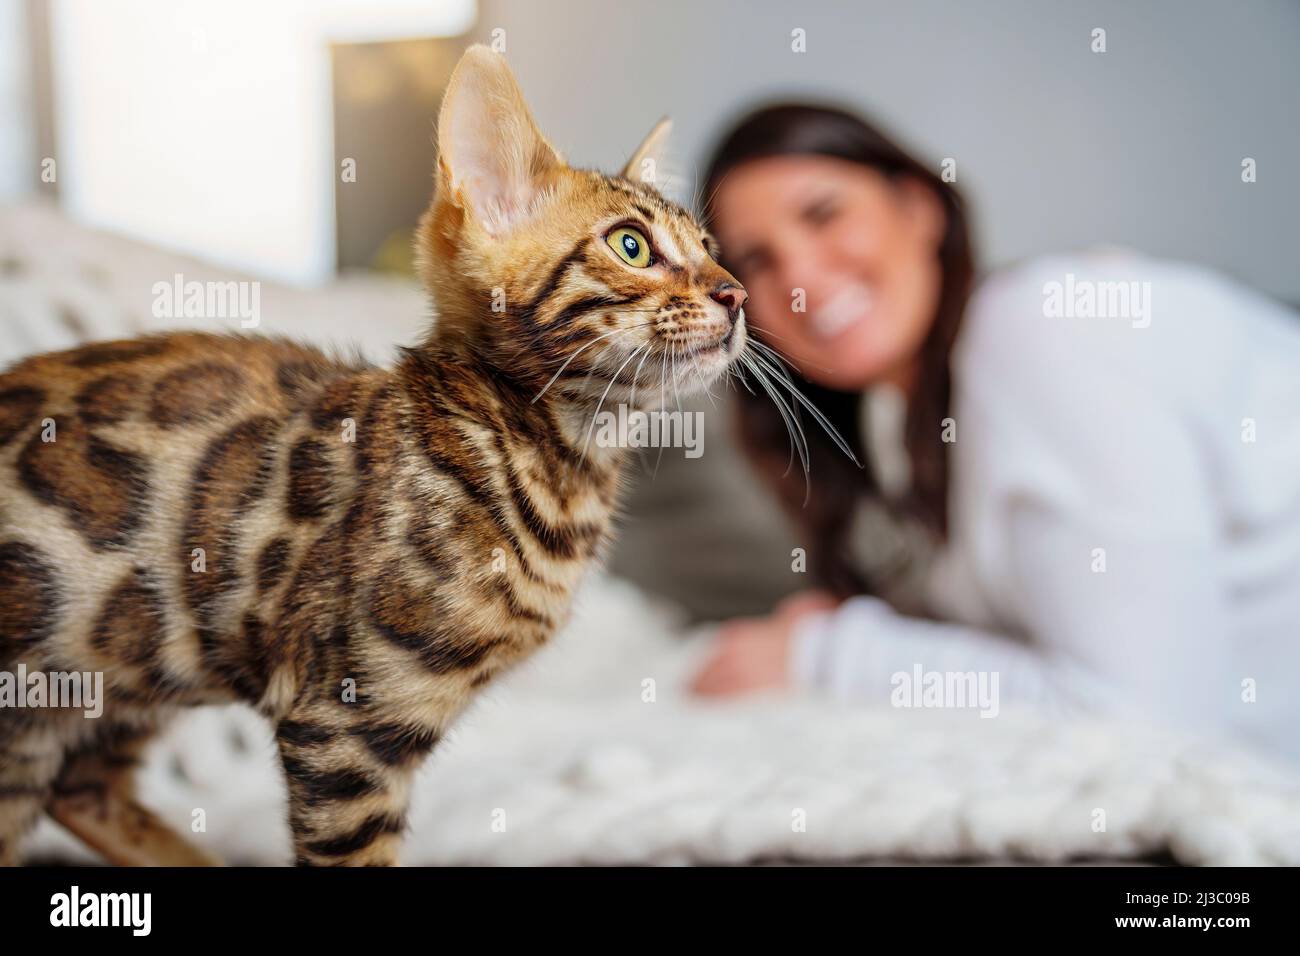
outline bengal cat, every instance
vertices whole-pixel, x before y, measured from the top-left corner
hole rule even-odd
[[[286,779],[296,861],[303,865],[390,865],[397,860],[413,772],[480,687],[546,642],[565,621],[575,588],[608,543],[625,451],[590,443],[590,424],[600,402],[626,402],[646,411],[720,375],[745,344],[744,290],[715,260],[714,242],[692,216],[641,179],[665,139],[661,123],[616,177],[570,167],[540,134],[503,57],[474,46],[454,72],[440,112],[434,198],[418,229],[418,260],[438,317],[426,341],[402,351],[392,369],[345,363],[284,340],[188,333],[103,343],[27,359],[0,377],[0,670],[103,672],[106,703],[97,721],[69,708],[0,709],[0,859],[16,862],[20,838],[44,811],[116,863],[212,863],[134,800],[130,773],[145,743],[177,708],[238,700],[253,706],[272,722]]]

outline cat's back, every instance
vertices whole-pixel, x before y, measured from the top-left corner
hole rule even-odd
[[[147,631],[160,619],[187,631],[215,596],[233,559],[222,551],[236,524],[257,502],[259,489],[268,486],[287,435],[312,429],[312,419],[324,415],[332,429],[367,373],[357,364],[337,361],[314,349],[282,340],[197,333],[177,333],[101,343],[25,359],[0,376],[0,607],[0,645],[15,640],[30,645],[55,632],[89,635],[99,630]],[[161,606],[190,609],[184,616],[160,613]]]
[[[0,448],[4,448],[33,424],[32,415],[38,412],[58,413],[91,426],[145,425],[172,432],[232,418],[241,408],[267,412],[292,410],[318,386],[363,369],[363,363],[338,361],[315,348],[284,339],[191,332],[179,332],[92,343],[64,351],[43,353],[24,359],[0,372]]]
[[[316,349],[277,339],[194,333],[178,333],[98,343],[25,359],[0,376],[0,530],[23,522],[22,514],[40,504],[57,512],[98,551],[127,547],[147,511],[159,505],[152,492],[168,485],[185,485],[194,475],[184,473],[204,454],[216,454],[221,444],[255,444],[326,393],[330,385],[357,374],[359,366],[334,360]]]

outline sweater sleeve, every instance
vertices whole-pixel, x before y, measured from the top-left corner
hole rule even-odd
[[[1161,378],[1160,367],[1181,358],[1156,325],[1044,318],[1040,274],[1004,284],[978,301],[968,319],[957,368],[955,476],[960,543],[1006,633],[902,617],[874,599],[856,598],[832,613],[804,621],[793,641],[791,667],[797,681],[847,695],[888,702],[892,676],[920,665],[926,670],[998,673],[1002,704],[1021,703],[1048,711],[1084,710],[1147,715],[1184,727],[1221,728],[1244,675],[1232,674],[1226,658],[1228,615],[1218,561],[1213,490],[1193,417]],[[1167,311],[1156,318],[1172,324],[1197,303],[1171,280],[1161,292]]]
[[[887,603],[869,596],[851,599],[834,612],[803,618],[794,633],[791,646],[790,671],[795,686],[818,689],[834,696],[882,706],[890,703],[898,680],[910,678],[917,666],[926,672],[997,674],[998,707],[1013,704],[1057,714],[1081,711],[1107,712],[1119,708],[1112,689],[1085,671],[997,633],[959,625],[903,616],[892,610]]]

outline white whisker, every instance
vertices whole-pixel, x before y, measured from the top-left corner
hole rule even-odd
[[[583,447],[583,455],[586,455],[594,429],[604,401],[621,373],[642,348],[647,348],[650,343],[644,343],[632,351],[611,378],[593,414],[591,423]]]
[[[816,421],[841,450],[846,455],[858,466],[862,467],[849,445],[824,415],[795,385],[784,365],[774,366],[772,362],[760,354],[753,356],[760,365],[777,376],[777,380],[787,388],[791,396],[807,409]]]
[[[615,329],[601,335],[584,345],[569,356],[537,395],[532,400],[530,404],[535,404],[560,376],[571,362],[586,349],[611,336],[628,332],[654,324],[654,321],[620,329]]]

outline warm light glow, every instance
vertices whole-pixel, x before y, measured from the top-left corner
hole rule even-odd
[[[461,34],[469,30],[478,11],[473,0],[117,0],[56,0],[52,13],[59,182],[67,211],[88,223],[175,248],[230,267],[291,282],[313,283],[333,275],[335,250],[333,194],[334,170],[328,45],[332,42],[363,42]]]

